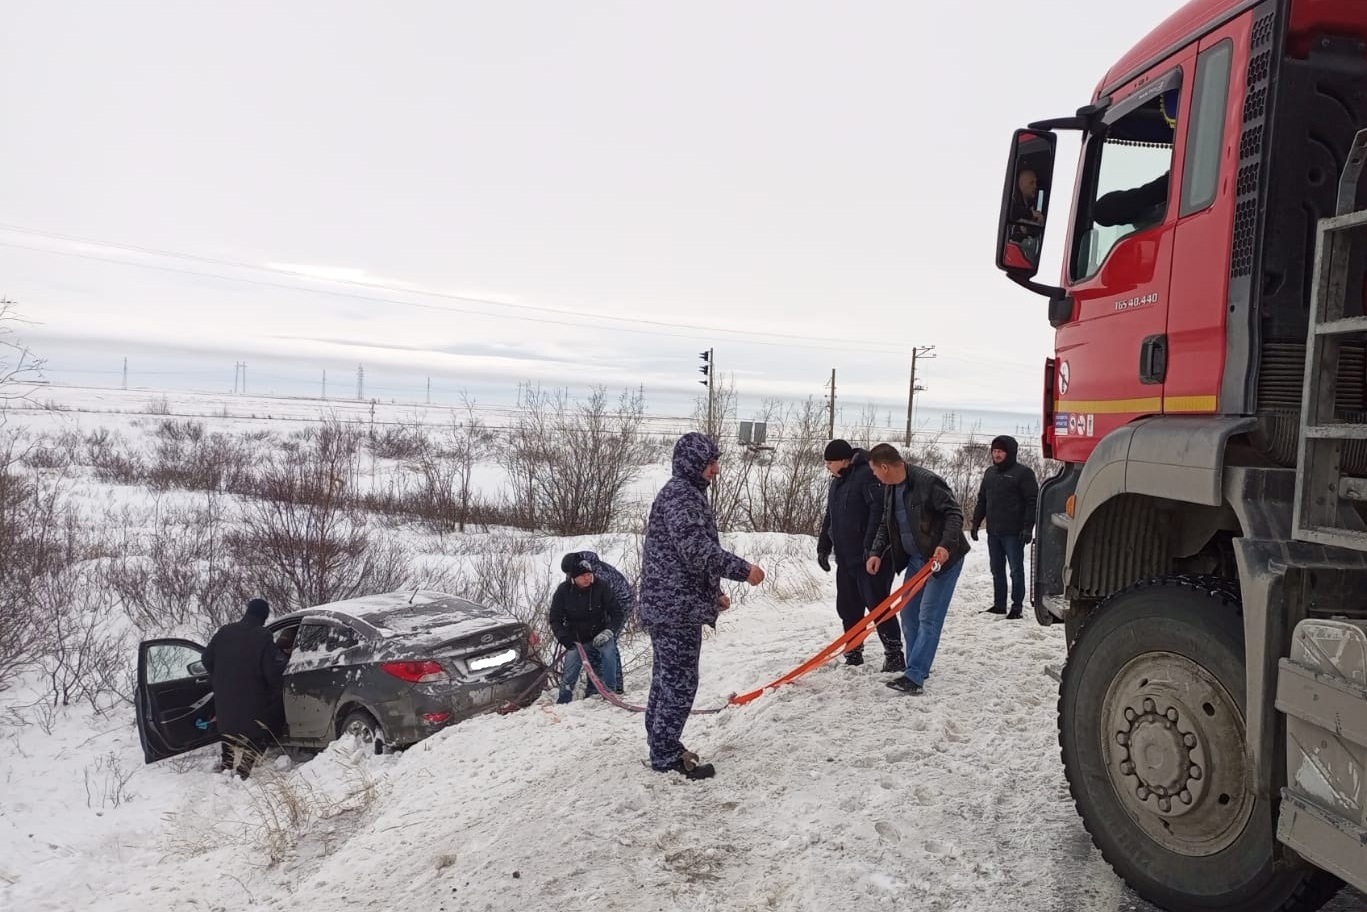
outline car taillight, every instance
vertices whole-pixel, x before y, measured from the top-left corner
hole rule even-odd
[[[426,683],[439,682],[448,680],[448,675],[441,665],[434,661],[411,661],[381,663],[381,669],[391,675],[406,681],[416,683]]]
[[[528,637],[528,645],[533,648],[540,645],[541,639],[535,631],[530,631]]]

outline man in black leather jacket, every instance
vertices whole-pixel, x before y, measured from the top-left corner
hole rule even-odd
[[[884,516],[865,563],[870,574],[878,573],[884,560],[890,560],[898,572],[904,569],[908,580],[929,561],[940,567],[900,613],[907,667],[904,673],[886,684],[899,692],[919,695],[930,672],[947,612],[969,545],[963,533],[964,514],[947,483],[937,474],[904,461],[897,449],[889,444],[880,444],[870,451],[871,469],[885,487]]]

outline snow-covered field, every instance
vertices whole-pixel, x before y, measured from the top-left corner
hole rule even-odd
[[[41,681],[0,693],[0,910],[502,910],[773,910],[878,909],[1063,912],[1143,910],[1099,857],[1075,814],[1057,756],[1054,685],[1044,666],[1063,661],[1063,631],[979,613],[991,601],[986,549],[969,554],[925,696],[910,697],[885,689],[876,637],[861,668],[831,664],[746,706],[691,720],[685,741],[719,768],[716,779],[697,783],[648,770],[641,716],[592,700],[482,717],[449,729],[401,755],[373,756],[344,741],[298,767],[281,758],[246,781],[213,772],[215,749],[145,767],[129,707],[98,717],[82,706],[46,713],[33,705]],[[833,578],[816,569],[810,537],[740,534],[726,539],[735,551],[776,560],[771,578],[725,615],[704,645],[699,705],[709,706],[777,677],[837,634]],[[142,489],[85,483],[79,495],[93,508],[143,497]],[[90,415],[32,412],[34,432],[74,420],[87,432],[103,422]],[[628,651],[627,699],[643,703],[650,675]],[[553,574],[560,552],[596,542],[548,539],[538,557]],[[1333,909],[1361,909],[1359,897],[1338,900]],[[615,535],[606,556],[631,546]]]

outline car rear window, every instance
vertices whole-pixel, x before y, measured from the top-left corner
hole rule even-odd
[[[512,621],[512,618],[481,605],[461,599],[455,598],[404,606],[363,616],[364,620],[375,627],[402,635],[428,632],[440,628],[446,628],[468,620],[480,620],[486,627],[489,620],[501,620]]]
[[[507,614],[468,600],[451,598],[399,607],[366,615],[365,621],[396,636],[422,636],[448,640],[491,629],[509,623],[514,626],[518,619]]]

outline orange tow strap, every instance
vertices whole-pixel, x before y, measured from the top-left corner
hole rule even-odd
[[[808,660],[764,687],[745,693],[731,696],[727,702],[732,705],[743,705],[761,696],[764,692],[791,682],[859,645],[882,623],[893,617],[905,607],[924,586],[932,573],[939,569],[939,564],[928,561],[922,568],[862,620],[859,624],[842,634]]]

